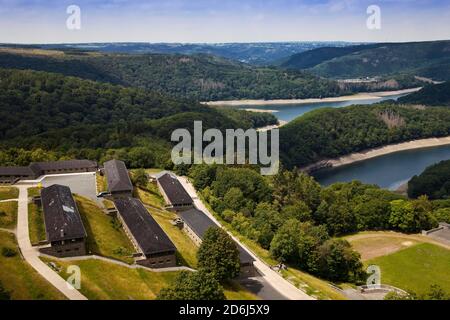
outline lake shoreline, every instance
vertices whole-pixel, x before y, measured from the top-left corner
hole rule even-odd
[[[361,152],[358,152],[332,159],[323,160],[302,168],[303,171],[311,172],[327,168],[335,168],[378,157],[398,152],[412,150],[429,148],[450,145],[450,136],[445,137],[421,139],[400,143],[388,145],[381,147],[369,149]]]
[[[360,100],[374,100],[385,97],[407,94],[419,91],[421,87],[415,88],[392,91],[371,92],[359,93],[352,95],[335,97],[321,98],[297,99],[287,99],[265,100],[254,100],[248,99],[240,100],[218,101],[200,102],[203,104],[211,106],[253,106],[276,105],[303,104],[331,102],[357,101]]]

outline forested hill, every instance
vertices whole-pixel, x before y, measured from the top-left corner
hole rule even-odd
[[[450,41],[433,41],[431,42],[397,43],[387,43],[372,45],[363,45],[354,47],[340,48],[321,48],[293,56],[283,66],[287,68],[302,69],[307,69],[320,76],[335,78],[351,78],[383,76],[397,74],[407,74],[429,78],[442,81],[450,80]]]
[[[432,199],[449,199],[450,195],[450,159],[433,165],[427,168],[424,172],[417,176],[414,176],[408,183],[408,195],[412,198],[416,198],[422,195],[426,195]]]
[[[398,101],[401,103],[405,103],[425,105],[434,106],[450,106],[450,82],[446,82],[441,84],[430,85],[426,87],[419,91],[401,98]]]
[[[339,109],[329,108],[316,110],[308,113],[283,126],[280,131],[280,149],[282,163],[288,167],[302,167],[323,160],[337,157],[385,145],[423,138],[446,136],[450,135],[450,109],[443,107],[427,108],[423,109],[412,106],[399,105],[388,103],[383,103],[371,106],[353,106]]]
[[[363,45],[340,47],[328,47],[330,46],[315,49],[295,54],[290,57],[285,61],[281,63],[281,67],[292,69],[306,69],[311,68],[321,63],[329,60],[347,55],[352,53],[371,48],[374,48],[381,45],[375,44],[371,45]]]
[[[320,78],[302,71],[289,71],[273,68],[254,67],[249,65],[209,55],[149,54],[145,55],[109,54],[71,50],[66,51],[16,48],[0,48],[0,67],[4,68],[25,69],[52,72],[94,80],[158,91],[179,98],[188,98],[202,101],[242,99],[281,99],[335,96],[347,93],[339,87],[336,82]]]
[[[156,165],[164,167],[170,158],[169,143],[171,132],[178,128],[192,129],[194,120],[203,121],[204,128],[217,128],[223,130],[229,128],[246,128],[276,123],[276,118],[272,115],[255,114],[238,110],[225,110],[213,109],[191,101],[173,99],[160,94],[140,89],[130,88],[44,72],[0,69],[0,156],[0,165],[25,164],[31,161],[40,161],[61,156],[85,158],[100,160],[118,153],[132,167],[150,167]],[[31,152],[20,151],[16,148],[22,148]],[[44,152],[33,153],[39,148]]]

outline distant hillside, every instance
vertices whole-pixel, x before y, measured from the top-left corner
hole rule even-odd
[[[341,95],[348,92],[340,88],[336,82],[320,78],[302,71],[288,71],[271,68],[259,68],[209,55],[177,55],[159,54],[137,55],[90,53],[75,51],[52,51],[36,49],[10,49],[0,48],[0,67],[5,68],[28,69],[59,73],[67,75],[128,86],[143,88],[161,92],[179,98],[187,98],[205,101],[216,100],[251,99],[280,99],[320,97]]]
[[[417,92],[401,98],[398,101],[402,103],[416,104],[434,106],[450,106],[450,82],[445,82],[445,83],[427,86],[421,90]]]
[[[324,47],[303,52],[293,55],[286,60],[280,66],[284,68],[295,69],[306,69],[311,68],[319,64],[329,60],[347,55],[352,53],[371,48],[374,48],[380,45],[376,44],[371,45],[360,45],[356,46],[336,47]]]
[[[216,128],[223,130],[230,128],[247,128],[272,124],[277,121],[273,115],[264,115],[245,112],[213,109],[191,101],[173,99],[157,93],[135,88],[128,88],[44,72],[9,70],[0,70],[0,165],[15,164],[26,164],[30,161],[36,161],[43,157],[51,157],[54,152],[69,156],[99,160],[119,152],[134,167],[165,166],[170,158],[170,136],[173,130],[180,128],[192,129],[194,120],[203,121],[203,128]],[[21,151],[16,148],[32,151],[39,148],[46,151],[28,154]]]
[[[373,77],[400,74],[407,74],[429,78],[442,81],[450,80],[450,41],[434,41],[432,42],[398,43],[387,43],[372,45],[364,45],[346,48],[323,48],[317,49],[294,56],[284,64],[284,67],[291,68],[303,69],[307,68],[314,73],[321,76],[343,79],[354,78]]]
[[[225,58],[256,65],[268,65],[297,53],[326,46],[334,46],[338,47],[350,45],[350,43],[342,42],[264,42],[260,43],[207,43],[203,44],[199,43],[88,43],[72,44],[50,45],[40,45],[41,48],[54,49],[67,48],[71,49],[92,50],[108,53],[147,54],[153,53],[190,55],[197,54],[207,54],[219,56]]]
[[[431,166],[427,168],[424,172],[417,176],[414,176],[408,183],[408,196],[412,198],[416,198],[422,195],[426,195],[432,199],[448,199],[450,196],[450,160],[446,161],[443,161],[437,164]]]
[[[416,139],[450,135],[450,108],[438,108],[440,107],[423,109],[386,103],[371,106],[353,106],[339,109],[329,108],[319,109],[308,113],[292,121],[280,129],[280,151],[282,163],[287,167],[302,167],[319,161],[390,144]]]

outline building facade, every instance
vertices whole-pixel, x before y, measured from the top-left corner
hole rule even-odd
[[[131,197],[133,192],[133,186],[126,166],[124,162],[119,160],[111,160],[104,163],[104,172],[106,176],[107,180],[108,191],[112,197]]]
[[[0,167],[0,184],[13,184],[20,180],[35,180],[44,175],[69,173],[88,172],[95,172],[98,168],[96,161],[84,160],[67,160],[65,161],[39,162],[35,162],[26,167]]]
[[[136,263],[150,268],[167,268],[176,266],[176,247],[158,224],[144,206],[140,200],[133,198],[120,198],[113,201],[118,212],[118,216],[122,223],[125,231],[140,256],[136,259]]]
[[[39,249],[42,253],[58,257],[69,257],[86,255],[86,242],[87,234],[73,196],[69,187],[58,185],[53,185],[41,190],[41,200],[43,211],[47,242],[50,246]]]
[[[183,210],[187,210],[193,207],[193,201],[187,192],[181,184],[176,176],[172,173],[165,171],[155,176],[155,180],[160,191],[165,201],[167,209],[177,211]]]

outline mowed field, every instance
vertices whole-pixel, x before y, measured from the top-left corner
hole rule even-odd
[[[14,234],[4,232],[0,230],[0,281],[1,285],[10,295],[12,300],[56,300],[65,299],[65,297],[55,288],[37,273],[28,263],[24,261],[19,252]],[[11,256],[6,255],[2,252],[6,249],[13,250],[15,254]]]
[[[382,283],[392,285],[407,291],[419,294],[424,294],[428,292],[431,285],[438,285],[444,289],[447,293],[450,293],[450,250],[428,243],[422,243],[386,256],[373,259],[366,262],[367,265],[376,265],[380,266]]]
[[[389,232],[376,232],[372,233],[363,233],[346,237],[352,245],[361,255],[365,265],[376,265],[380,267],[381,271],[381,283],[394,286],[409,292],[413,292],[420,295],[428,292],[431,285],[438,285],[443,288],[446,292],[450,293],[450,248],[431,239],[420,235],[411,235]]]

